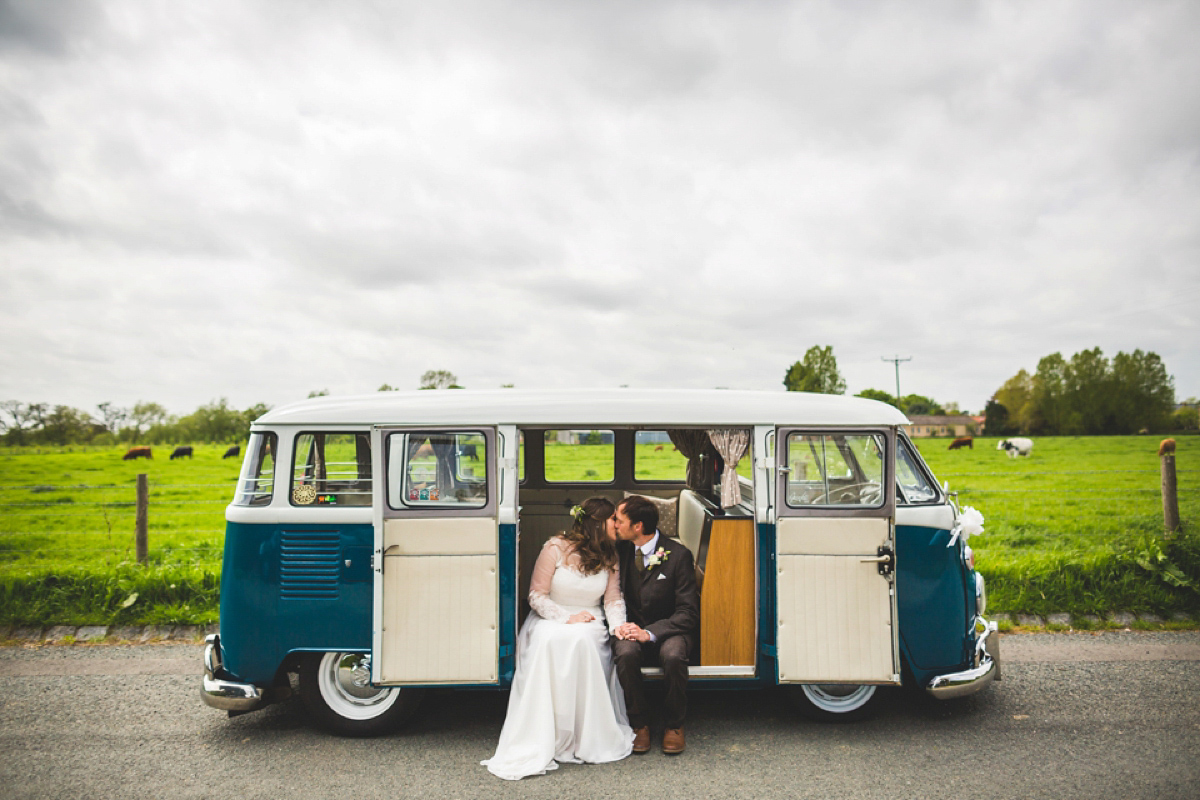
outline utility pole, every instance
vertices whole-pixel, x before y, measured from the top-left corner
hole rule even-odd
[[[882,361],[894,363],[895,368],[896,390],[896,398],[898,402],[901,397],[900,392],[899,369],[899,364],[902,362],[912,361],[912,357],[901,358],[898,356],[893,357],[894,358],[881,357]]]

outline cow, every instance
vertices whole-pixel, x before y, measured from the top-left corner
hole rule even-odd
[[[999,441],[996,450],[1005,450],[1010,458],[1016,458],[1018,455],[1023,456],[1029,456],[1033,447],[1033,441],[1027,438],[1012,438]]]
[[[152,459],[152,448],[148,446],[136,446],[129,449],[124,455],[122,460],[134,460],[140,458]]]
[[[474,444],[459,445],[459,458],[468,458],[473,461],[479,461],[478,450],[478,446]]]
[[[179,446],[174,449],[168,460],[173,460],[184,457],[193,458],[194,455],[192,446]]]
[[[948,448],[950,450],[956,450],[965,447],[973,450],[973,437],[960,437],[955,439],[950,444]]]
[[[240,445],[233,445],[227,449],[222,458],[224,459],[232,457],[236,457],[240,455]]]

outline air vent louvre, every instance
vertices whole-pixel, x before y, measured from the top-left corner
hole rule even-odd
[[[281,534],[280,565],[280,598],[337,598],[341,556],[339,535],[335,532],[286,531]]]

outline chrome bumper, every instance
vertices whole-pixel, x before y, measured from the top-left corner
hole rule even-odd
[[[234,712],[245,712],[254,710],[262,706],[265,701],[264,689],[252,684],[236,682],[223,679],[217,676],[224,674],[220,653],[219,634],[211,634],[206,637],[206,644],[204,652],[204,673],[201,692],[201,697],[205,704],[214,708]]]
[[[999,640],[996,623],[977,617],[976,626],[979,631],[974,658],[975,664],[973,668],[959,672],[937,676],[931,680],[925,690],[937,699],[951,699],[965,696],[980,691],[994,681],[999,679],[1000,673]]]

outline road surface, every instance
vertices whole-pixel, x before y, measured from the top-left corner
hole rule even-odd
[[[198,693],[201,649],[194,645],[0,647],[0,798],[422,798],[728,798],[1118,798],[1200,798],[1200,632],[1011,635],[1003,637],[1003,682],[962,701],[936,702],[918,693],[896,693],[875,720],[850,725],[820,725],[797,718],[777,691],[692,692],[686,753],[676,758],[653,752],[610,765],[567,765],[548,775],[511,784],[494,778],[477,762],[491,755],[503,720],[507,693],[446,691],[430,694],[409,729],[375,741],[338,739],[310,729],[298,700],[232,719],[201,704]]]

